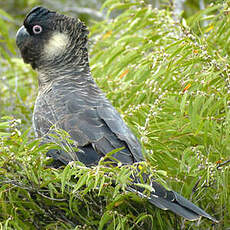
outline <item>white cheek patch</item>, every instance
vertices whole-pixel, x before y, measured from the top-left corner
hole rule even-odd
[[[44,47],[44,53],[46,57],[51,57],[56,56],[64,51],[67,46],[68,42],[68,35],[61,33],[54,33],[51,38],[50,38],[48,42]]]

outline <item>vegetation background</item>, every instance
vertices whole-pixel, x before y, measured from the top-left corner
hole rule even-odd
[[[230,171],[230,76],[229,62],[230,42],[230,2],[226,0],[222,1],[169,1],[109,0],[105,1],[93,0],[84,1],[12,0],[6,1],[0,0],[0,11],[0,229],[161,229],[230,229]],[[129,182],[129,175],[135,170],[132,166],[107,168],[103,159],[98,166],[89,169],[77,162],[63,168],[55,169],[48,167],[51,160],[45,157],[45,153],[52,145],[39,146],[39,140],[35,140],[31,128],[31,118],[37,91],[36,73],[21,60],[15,45],[15,34],[26,15],[34,5],[42,5],[72,16],[78,16],[87,23],[91,32],[89,46],[91,68],[96,81],[141,141],[146,154],[146,161],[142,168],[149,171],[164,185],[180,193],[218,219],[219,223],[214,225],[208,220],[202,219],[198,222],[189,222],[171,213],[157,209],[136,195],[125,192],[125,187]],[[143,184],[147,193],[149,186]],[[68,139],[65,134],[61,133],[63,138]],[[111,186],[113,180],[116,186]]]

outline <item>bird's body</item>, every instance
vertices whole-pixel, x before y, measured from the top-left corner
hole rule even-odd
[[[75,153],[77,155],[72,155],[72,159],[62,159],[64,164],[72,160],[79,160],[88,166],[97,163],[101,157],[115,149],[124,147],[125,148],[114,155],[120,162],[130,164],[142,160],[141,147],[138,141],[125,124],[118,113],[98,87],[96,85],[92,79],[83,75],[76,77],[74,74],[73,78],[65,79],[66,78],[55,79],[50,86],[38,95],[34,111],[33,120],[35,130],[38,137],[46,136],[52,126],[60,128],[68,132],[75,141],[80,151]],[[46,138],[49,139],[48,135]]]
[[[33,121],[35,132],[38,137],[42,137],[44,142],[49,142],[53,139],[48,135],[53,132],[52,126],[65,130],[75,142],[78,149],[72,156],[63,150],[54,150],[48,153],[53,158],[65,164],[73,160],[79,160],[88,166],[96,164],[101,157],[115,149],[123,148],[112,156],[124,164],[132,164],[143,160],[144,159],[139,141],[126,125],[116,110],[95,83],[91,75],[88,59],[87,44],[87,36],[88,32],[83,23],[76,19],[70,18],[48,10],[42,7],[36,7],[27,16],[24,22],[24,25],[18,32],[16,41],[25,62],[29,63],[39,72],[39,94],[36,101],[34,110]],[[211,216],[175,192],[167,190],[153,180],[152,184],[153,190],[148,200],[161,209],[168,209],[190,220],[195,220],[202,216],[215,221]],[[129,191],[136,191],[134,187],[130,187]]]

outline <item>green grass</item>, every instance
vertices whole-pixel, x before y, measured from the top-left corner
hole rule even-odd
[[[129,183],[128,175],[136,170],[131,166],[108,168],[103,160],[96,166],[90,169],[79,163],[69,165],[62,169],[53,169],[47,166],[51,161],[45,157],[45,152],[53,146],[39,146],[39,140],[35,140],[30,129],[33,105],[36,95],[36,74],[18,58],[11,58],[5,50],[0,59],[0,103],[1,108],[0,133],[1,140],[0,151],[0,223],[2,229],[226,229],[230,227],[230,212],[229,183],[230,179],[229,164],[218,165],[230,159],[230,88],[229,65],[230,30],[229,26],[230,18],[227,1],[211,6],[188,19],[176,22],[170,10],[156,10],[138,1],[134,4],[127,1],[109,0],[103,6],[108,9],[108,14],[114,10],[121,12],[116,18],[97,23],[90,27],[90,62],[94,78],[134,132],[141,140],[147,161],[143,166],[143,170],[148,170],[162,183],[180,193],[218,219],[220,223],[213,226],[210,221],[203,219],[198,223],[186,221],[169,212],[158,210],[136,195],[125,192],[125,185]],[[7,33],[8,24],[1,18],[0,25],[6,28],[0,32],[6,46],[0,46],[2,51],[5,47],[12,51],[12,42]],[[204,27],[202,22],[208,18],[208,25]],[[115,187],[110,185],[115,181]]]

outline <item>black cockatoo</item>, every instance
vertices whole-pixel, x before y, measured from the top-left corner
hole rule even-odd
[[[31,64],[32,68],[38,72],[39,90],[35,105],[33,117],[33,125],[37,137],[43,137],[44,142],[50,142],[49,133],[54,125],[59,128],[65,130],[76,143],[78,150],[71,156],[63,150],[54,150],[47,153],[55,159],[67,165],[71,160],[79,160],[88,166],[97,164],[101,157],[115,149],[124,147],[112,156],[123,164],[131,164],[144,160],[140,144],[135,136],[126,125],[116,110],[98,87],[91,75],[88,58],[87,44],[88,38],[88,31],[86,26],[78,19],[73,18],[54,12],[42,7],[37,7],[32,9],[26,17],[22,26],[18,31],[16,37],[16,43],[21,53],[24,62]],[[153,181],[152,184],[153,189],[148,200],[156,206],[162,209],[171,211],[189,220],[196,220],[203,216],[215,222],[217,221],[204,211],[174,191],[168,191],[164,187]]]

